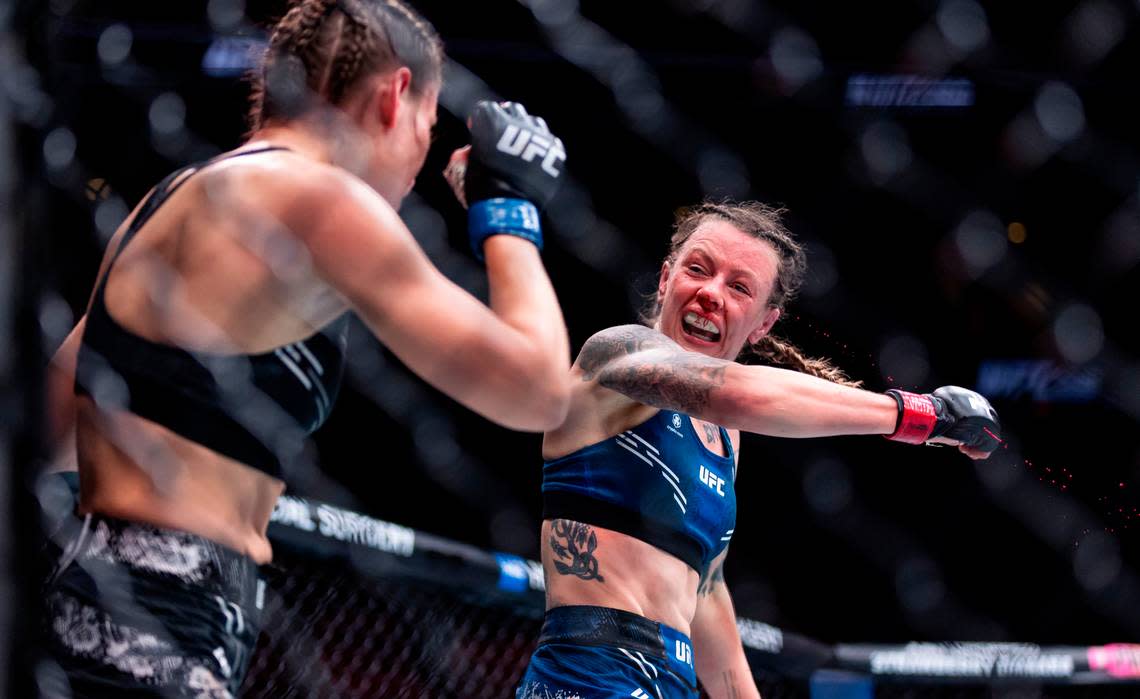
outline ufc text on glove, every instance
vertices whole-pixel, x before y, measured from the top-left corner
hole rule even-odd
[[[482,258],[482,242],[491,235],[502,234],[514,235],[532,241],[541,249],[542,239],[539,212],[553,196],[560,182],[566,156],[562,141],[552,133],[543,118],[531,115],[518,103],[496,103],[483,101],[476,104],[470,119],[472,145],[465,181],[465,193],[469,205],[469,238],[476,256]]]

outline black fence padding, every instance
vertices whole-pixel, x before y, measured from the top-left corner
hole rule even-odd
[[[316,502],[287,496],[280,500],[268,531],[274,547],[274,563],[261,569],[266,583],[261,635],[241,692],[246,699],[509,699],[513,696],[541,629],[544,598],[539,563],[494,553]],[[873,680],[874,699],[1140,699],[1140,645],[1039,647],[1032,644],[916,643],[891,646],[850,644],[828,645],[754,620],[740,619],[737,626],[763,699],[811,699],[813,681],[830,671]],[[49,523],[72,515],[79,485],[74,473],[49,475],[40,482],[37,493]],[[1015,671],[1031,676],[1010,678]]]
[[[500,699],[513,696],[541,627],[541,607],[506,603],[492,595],[409,579],[365,580],[342,564],[281,553],[273,565],[265,569],[267,588],[262,635],[245,683],[244,698],[439,698]]]

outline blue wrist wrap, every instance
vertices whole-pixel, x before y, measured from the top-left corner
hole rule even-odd
[[[524,199],[506,198],[494,198],[476,202],[470,206],[468,213],[468,229],[471,246],[477,258],[483,260],[483,242],[490,236],[500,234],[512,235],[523,238],[533,243],[541,250],[543,246],[543,240],[538,210],[532,203]]]

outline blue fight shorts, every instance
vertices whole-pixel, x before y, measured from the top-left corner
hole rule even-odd
[[[537,647],[516,693],[517,699],[697,699],[698,693],[690,638],[675,629],[630,612],[596,606],[563,606],[548,610]]]

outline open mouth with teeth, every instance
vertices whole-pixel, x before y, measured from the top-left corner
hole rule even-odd
[[[690,311],[684,315],[682,325],[682,330],[688,335],[707,342],[717,342],[721,335],[719,328],[711,321],[700,316],[694,312]]]

